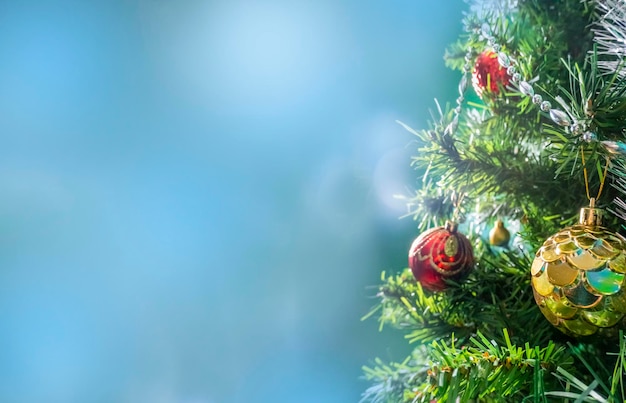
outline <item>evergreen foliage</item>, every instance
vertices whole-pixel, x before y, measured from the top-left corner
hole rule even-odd
[[[516,71],[543,98],[581,128],[560,124],[550,110],[543,110],[520,83],[511,83],[495,96],[471,97],[467,76],[461,79],[461,112],[437,104],[428,128],[416,130],[400,123],[416,137],[417,146],[411,163],[418,174],[414,193],[406,198],[410,216],[415,220],[418,233],[454,218],[466,218],[461,228],[473,244],[476,265],[467,278],[438,293],[423,290],[408,268],[394,275],[382,274],[378,304],[366,317],[377,317],[382,329],[386,324],[404,330],[407,341],[414,346],[413,354],[401,363],[385,363],[379,359],[363,369],[371,386],[363,393],[363,402],[585,402],[589,401],[620,402],[626,400],[626,339],[621,330],[613,337],[590,336],[576,339],[564,335],[546,320],[534,302],[529,273],[533,255],[547,237],[576,222],[578,213],[603,187],[598,204],[610,212],[603,225],[623,233],[626,216],[626,68],[626,3],[618,0],[473,0],[463,22],[467,32],[444,53],[448,66],[465,74],[477,56],[495,43],[515,62]],[[497,217],[520,228],[508,249],[489,245],[485,235]]]

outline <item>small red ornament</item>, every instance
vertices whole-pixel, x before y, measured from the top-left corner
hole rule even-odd
[[[465,276],[473,267],[474,259],[471,244],[465,236],[457,231],[457,225],[449,220],[445,226],[433,228],[423,233],[414,240],[409,251],[409,265],[416,279],[425,288],[432,291],[441,291],[447,288],[445,281],[447,279],[457,280]]]
[[[496,95],[499,93],[499,85],[505,86],[509,84],[510,78],[505,68],[501,66],[498,60],[497,54],[491,51],[485,51],[478,56],[472,74],[472,84],[474,89],[478,96],[482,98],[484,93]]]

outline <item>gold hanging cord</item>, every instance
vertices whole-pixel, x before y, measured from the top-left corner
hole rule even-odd
[[[591,201],[592,199],[590,195],[588,175],[585,160],[585,156],[583,147],[581,145],[581,160],[582,164],[587,198]],[[606,158],[606,162],[603,174],[600,178],[600,186],[597,195],[594,200],[598,200],[603,190],[604,185],[609,165],[609,158]]]

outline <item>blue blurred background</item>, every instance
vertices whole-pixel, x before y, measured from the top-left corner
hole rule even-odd
[[[400,333],[388,330],[379,334],[376,320],[360,321],[372,306],[381,271],[405,268],[407,248],[416,233],[411,219],[399,220],[406,207],[392,195],[408,193],[416,180],[409,167],[411,136],[394,122],[399,119],[415,127],[425,127],[434,98],[454,102],[459,74],[444,67],[443,51],[460,33],[464,1],[246,1],[172,0],[70,1],[20,0],[0,3],[0,402],[179,402],[190,403],[273,402],[356,402],[368,384],[361,379],[361,367],[376,358],[402,359],[408,350]]]

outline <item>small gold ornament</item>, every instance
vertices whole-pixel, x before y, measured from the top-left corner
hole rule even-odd
[[[608,334],[618,328],[624,328],[626,311],[626,238],[602,226],[602,210],[594,207],[595,200],[591,199],[590,207],[581,209],[579,223],[564,229],[547,239],[537,252],[531,267],[531,282],[536,303],[549,322],[566,334],[576,336],[589,336],[599,331]]]
[[[502,221],[498,219],[495,223],[495,225],[492,229],[489,234],[489,241],[491,245],[504,247],[507,246],[510,240],[510,233]]]

